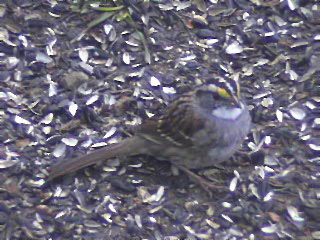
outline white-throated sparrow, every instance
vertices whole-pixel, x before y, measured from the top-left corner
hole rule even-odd
[[[129,156],[141,154],[145,154],[153,156],[159,160],[166,160],[183,169],[197,169],[215,165],[227,159],[237,151],[250,129],[251,119],[246,105],[240,97],[240,92],[239,85],[235,81],[228,79],[227,81],[221,79],[213,84],[209,84],[198,87],[194,90],[181,95],[170,104],[159,114],[145,121],[137,130],[135,135],[122,141],[73,159],[60,162],[50,168],[50,179],[66,174],[107,159],[119,156]]]

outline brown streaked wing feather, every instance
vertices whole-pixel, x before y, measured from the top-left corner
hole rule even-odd
[[[192,136],[193,136],[195,131],[203,126],[203,123],[199,117],[200,116],[195,116],[196,112],[194,111],[192,102],[189,101],[190,96],[180,97],[180,98],[176,100],[166,108],[166,111],[162,113],[162,115],[153,117],[145,122],[140,130],[140,134],[147,136],[152,136],[151,138],[156,142],[164,142],[170,140],[178,146],[193,146]]]

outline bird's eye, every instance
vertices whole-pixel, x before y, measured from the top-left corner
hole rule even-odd
[[[208,108],[208,109],[213,107],[216,101],[220,99],[220,95],[214,92],[208,91],[198,91],[196,95],[200,106],[205,107],[203,108]]]
[[[221,98],[221,96],[217,93],[211,93],[213,99],[216,100],[220,100]]]

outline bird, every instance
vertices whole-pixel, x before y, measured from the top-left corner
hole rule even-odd
[[[155,157],[158,160],[170,162],[193,177],[199,180],[196,174],[191,171],[193,169],[200,169],[219,165],[220,163],[229,159],[239,148],[250,131],[251,123],[251,117],[247,106],[240,93],[240,85],[238,81],[224,77],[225,78],[214,79],[181,94],[165,107],[157,114],[150,118],[145,120],[138,126],[134,135],[121,141],[91,152],[89,154],[70,159],[60,161],[52,166],[49,171],[49,181],[67,174],[108,159],[118,157],[122,159],[125,157],[143,154]]]

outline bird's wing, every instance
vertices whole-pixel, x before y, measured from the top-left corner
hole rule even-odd
[[[176,100],[165,109],[164,112],[149,119],[144,122],[140,128],[139,133],[146,138],[155,142],[162,144],[170,141],[177,146],[192,147],[193,145],[193,135],[198,129],[203,127],[204,123],[198,115],[199,113],[193,108],[195,107],[190,100],[190,96],[184,96],[186,97],[181,97]]]

